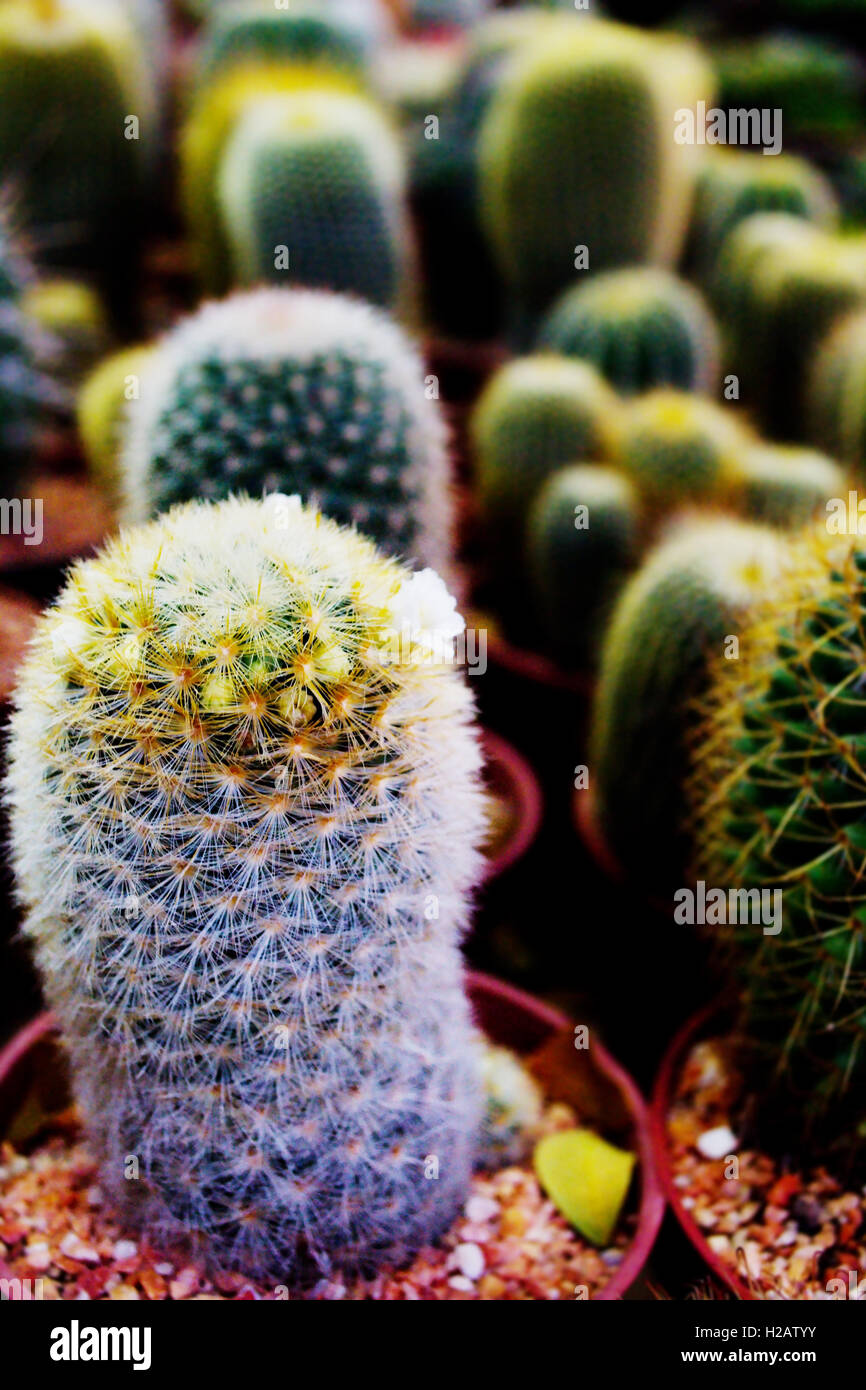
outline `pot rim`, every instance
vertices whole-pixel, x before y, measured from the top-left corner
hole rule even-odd
[[[627,1248],[622,1263],[592,1301],[618,1300],[640,1275],[654,1245],[665,1212],[665,1198],[656,1168],[650,1118],[646,1103],[632,1078],[599,1041],[592,1043],[592,1057],[600,1072],[616,1086],[623,1098],[631,1118],[638,1162],[639,1182],[638,1220],[633,1240]],[[470,998],[494,1005],[499,1002],[528,1016],[544,1032],[553,1033],[569,1027],[571,1020],[558,1009],[511,985],[480,972],[468,971],[465,977]],[[0,1052],[0,1089],[4,1086],[14,1069],[36,1044],[59,1030],[54,1014],[47,1011],[40,1014],[11,1038]]]
[[[482,882],[487,882],[500,875],[520,859],[535,841],[543,818],[544,801],[540,783],[530,763],[516,747],[500,735],[485,728],[482,732],[482,745],[488,760],[498,763],[506,769],[510,785],[514,789],[517,814],[514,830],[495,855],[486,859],[482,872]]]

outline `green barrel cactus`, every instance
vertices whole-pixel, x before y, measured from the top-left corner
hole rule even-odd
[[[716,271],[722,246],[730,232],[743,220],[758,213],[783,213],[804,218],[822,227],[832,228],[838,220],[838,203],[832,184],[816,166],[800,156],[787,153],[768,158],[757,152],[715,146],[708,154],[698,177],[689,235],[689,260],[701,282],[710,283]]]
[[[136,409],[131,412],[122,466],[126,521],[144,521],[178,502],[201,498],[218,501],[234,492],[296,491],[339,521],[357,526],[390,553],[403,554],[447,574],[451,561],[452,509],[445,426],[438,402],[428,395],[422,364],[407,336],[383,314],[357,301],[318,292],[264,288],[205,306],[157,344]]]
[[[827,517],[827,501],[847,496],[847,484],[844,469],[824,454],[810,448],[754,443],[741,453],[737,466],[734,487],[735,501],[738,511],[753,521],[788,529],[803,527],[813,518]]]
[[[143,528],[127,530],[94,559],[75,565],[57,602],[42,617],[18,684],[7,784],[18,894],[46,991],[59,1019],[77,1100],[100,1168],[100,1185],[122,1221],[160,1250],[184,1246],[211,1271],[227,1270],[295,1289],[333,1273],[372,1274],[384,1265],[403,1265],[446,1230],[465,1201],[484,1119],[480,1048],[464,992],[460,950],[485,829],[482,760],[467,684],[444,650],[462,625],[442,580],[381,557],[370,542],[288,497],[179,507]]]
[[[153,77],[132,20],[114,0],[95,5],[84,0],[11,0],[0,8],[0,179],[14,182],[18,218],[44,249],[44,256],[60,263],[91,263],[100,267],[107,256],[116,259],[121,244],[128,250],[144,207],[158,119]]]
[[[656,267],[638,267],[606,272],[566,291],[541,322],[535,346],[591,361],[618,390],[628,395],[667,385],[688,391],[709,391],[715,386],[719,371],[719,341],[714,319],[699,291],[672,273]]]
[[[234,0],[217,8],[209,18],[199,51],[196,74],[199,83],[207,83],[226,67],[256,61],[271,63],[281,62],[346,70],[363,80],[367,68],[368,56],[363,29],[338,15],[333,15],[319,5],[294,0],[290,9],[276,9],[272,0]]]
[[[102,298],[90,285],[78,280],[49,278],[36,282],[23,293],[21,307],[52,340],[51,364],[53,375],[73,391],[106,350],[111,335]]]
[[[623,421],[615,461],[633,483],[648,509],[656,514],[681,504],[724,498],[729,489],[739,454],[752,437],[748,428],[732,408],[705,397],[661,387],[633,401]]]
[[[230,252],[232,281],[242,285],[281,281],[352,294],[394,311],[407,306],[409,239],[405,170],[401,147],[386,118],[367,97],[308,89],[249,103],[228,143],[217,177],[217,200]]]
[[[797,442],[806,437],[806,402],[810,365],[821,341],[841,317],[866,304],[866,235],[835,235],[784,214],[768,214],[741,222],[724,245],[717,292],[722,299],[725,285],[732,286],[727,318],[731,334],[732,368],[739,376],[744,398],[757,408],[766,433],[773,438]]]
[[[711,80],[698,49],[685,41],[596,21],[575,22],[564,16],[549,16],[543,30],[510,71],[487,114],[478,147],[484,225],[514,300],[513,314],[518,337],[580,273],[644,262],[672,265],[681,249],[700,149],[674,141],[675,111],[711,94]]]
[[[469,425],[476,483],[490,561],[503,599],[515,589],[525,596],[525,578],[521,566],[527,513],[537,492],[552,472],[563,466],[585,459],[605,461],[615,448],[618,397],[590,364],[545,354],[514,359],[493,375],[476,405]],[[511,603],[500,605],[505,618]]]
[[[866,477],[866,308],[840,320],[819,346],[810,368],[807,411],[809,437],[819,448],[823,448],[852,468],[860,478]]]
[[[716,673],[700,740],[695,749],[692,795],[697,824],[696,871],[719,888],[780,890],[782,921],[769,932],[741,921],[724,927],[720,949],[728,955],[743,1007],[741,1029],[764,1066],[767,1085],[761,1111],[792,1108],[800,1143],[807,1119],[813,1122],[808,1139],[818,1145],[839,1138],[864,1141],[862,1099],[866,1050],[864,922],[866,915],[862,868],[864,838],[862,676],[866,656],[863,633],[866,561],[861,538],[825,539],[821,548],[809,537],[791,555],[790,572],[744,632],[742,662]]]
[[[141,399],[141,379],[155,351],[150,345],[135,345],[115,353],[101,361],[88,375],[81,385],[76,398],[76,416],[78,433],[90,477],[106,497],[116,512],[122,505],[122,474],[120,464],[128,428],[129,413]]]
[[[784,137],[787,142],[841,141],[862,129],[863,75],[855,52],[834,41],[790,32],[771,32],[754,39],[739,40],[716,48],[712,56],[718,82],[718,105],[726,111],[735,109],[782,110]]]
[[[731,519],[712,519],[688,523],[654,549],[620,595],[605,635],[590,728],[589,773],[596,817],[605,839],[625,871],[648,890],[664,891],[681,883],[690,848],[690,834],[683,799],[688,767],[688,747],[696,725],[692,705],[707,687],[709,658],[728,656],[745,617],[781,564],[784,551],[778,533]]]
[[[607,612],[637,556],[641,518],[635,490],[619,471],[596,464],[569,466],[552,474],[537,495],[529,514],[526,543],[527,564],[546,648],[554,659],[567,669],[590,669],[594,666]]]

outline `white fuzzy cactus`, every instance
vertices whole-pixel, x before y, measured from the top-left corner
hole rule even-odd
[[[129,413],[129,433],[123,461],[124,520],[139,523],[178,502],[195,499],[218,500],[234,492],[296,491],[339,522],[354,524],[391,554],[400,554],[447,576],[451,564],[453,517],[446,430],[442,413],[426,382],[422,362],[408,337],[384,314],[349,298],[313,291],[258,289],[206,305],[160,342],[141,385],[141,399]]]
[[[101,1165],[101,1183],[124,1219],[161,1247],[188,1246],[209,1265],[292,1286],[331,1269],[362,1272],[407,1260],[454,1220],[478,1151],[483,1106],[479,1048],[463,989],[459,949],[485,827],[471,697],[454,664],[431,660],[430,650],[460,626],[445,586],[429,574],[421,582],[362,538],[287,497],[184,506],[111,542],[98,558],[76,564],[58,601],[42,618],[15,697],[7,787],[18,892],[48,997],[60,1020],[78,1099]],[[388,644],[396,629],[409,633],[396,662]]]

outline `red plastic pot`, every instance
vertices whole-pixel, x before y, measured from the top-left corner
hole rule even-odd
[[[665,1196],[686,1236],[716,1278],[739,1299],[753,1301],[755,1297],[746,1283],[741,1281],[710,1247],[704,1234],[682,1202],[682,1191],[675,1185],[668,1140],[667,1118],[671,1108],[678,1076],[691,1048],[702,1038],[723,1035],[730,1021],[730,1010],[713,1003],[691,1017],[675,1035],[665,1053],[655,1083],[649,1115],[654,1165]]]
[[[536,838],[543,815],[543,798],[540,785],[530,764],[512,745],[495,733],[485,730],[482,735],[486,763],[485,780],[492,793],[508,804],[512,812],[512,822],[507,835],[493,854],[487,857],[483,875],[484,882],[497,877],[521,858]]]
[[[638,1157],[638,1221],[634,1239],[610,1281],[596,1297],[601,1301],[618,1300],[641,1273],[656,1239],[664,1213],[664,1199],[655,1171],[646,1104],[631,1078],[597,1041],[593,1043],[591,1056],[597,1071],[616,1088],[631,1121],[634,1146]],[[39,1093],[43,1109],[62,1108],[65,1101],[62,1067],[56,1041],[56,1024],[51,1013],[44,1013],[18,1033],[0,1053],[0,1136],[29,1094]],[[467,977],[468,990],[478,1025],[491,1040],[521,1053],[533,1052],[562,1030],[571,1031],[571,1023],[564,1014],[517,989],[482,974],[470,973]]]

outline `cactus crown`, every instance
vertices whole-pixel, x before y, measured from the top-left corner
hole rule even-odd
[[[782,1077],[807,1113],[815,1117],[850,1095],[856,1124],[862,1122],[862,1084],[866,1062],[866,943],[864,939],[864,761],[862,699],[866,557],[860,540],[829,544],[826,534],[821,542],[808,535],[791,554],[789,573],[766,595],[766,605],[744,630],[740,662],[720,664],[704,712],[706,720],[696,747],[692,794],[698,822],[697,871],[712,885],[782,889],[783,921],[778,935],[747,924],[728,925],[724,938],[744,1004],[744,1030],[778,1080]]]
[[[273,3],[236,1],[219,7],[210,18],[198,63],[199,81],[208,81],[225,66],[256,60],[266,62],[283,61],[343,69],[362,75],[366,66],[367,53],[363,31],[338,14],[323,13],[320,6],[295,2],[291,10],[275,10]]]
[[[380,557],[369,542],[286,497],[184,506],[111,542],[101,556],[74,566],[60,600],[43,616],[18,688],[7,786],[19,895],[48,994],[61,1020],[77,1094],[112,1200],[157,1244],[191,1243],[209,1264],[287,1283],[332,1266],[358,1271],[405,1259],[453,1220],[474,1160],[482,1111],[477,1047],[462,989],[459,945],[486,824],[469,693],[444,648],[461,625],[441,580]],[[140,1164],[140,1182],[125,1181],[124,1157]],[[434,1158],[439,1181],[425,1180],[425,1161]]]
[[[404,553],[444,573],[450,562],[451,507],[444,424],[436,401],[427,398],[421,362],[404,334],[382,314],[358,302],[315,292],[260,289],[206,306],[162,340],[149,367],[142,398],[132,413],[124,463],[127,520],[140,521],[175,503],[198,497],[220,499],[239,489],[255,494],[289,488],[318,503],[328,515],[357,525],[393,553]]]
[[[748,429],[733,412],[710,399],[671,389],[660,388],[638,399],[631,407],[623,427],[618,461],[650,506],[656,507],[678,502],[718,496],[723,492],[734,469],[738,454],[750,437]]]

